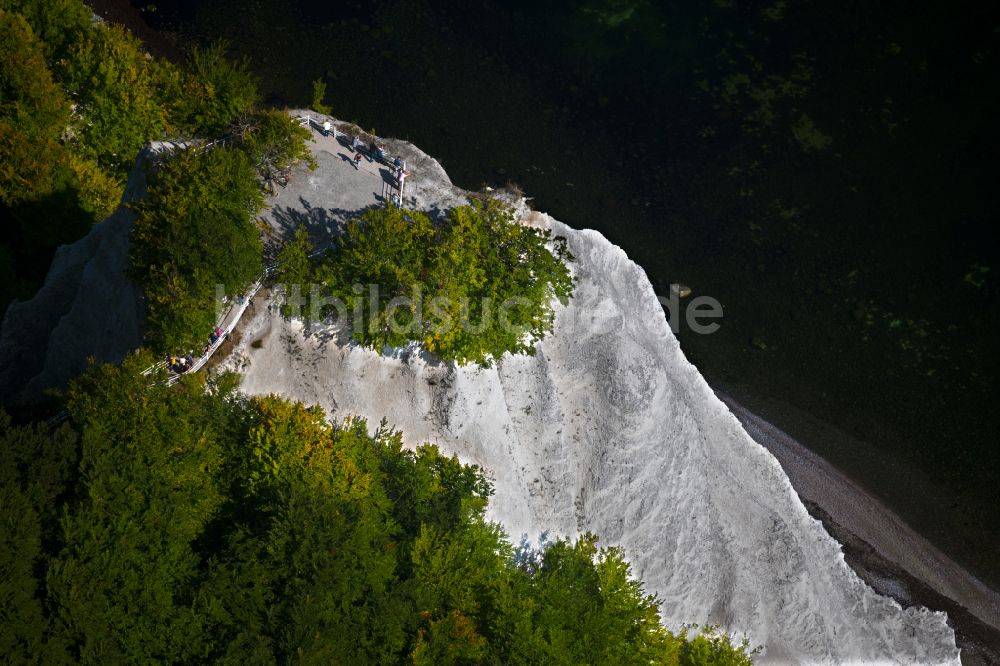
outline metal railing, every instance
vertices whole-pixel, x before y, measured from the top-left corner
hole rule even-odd
[[[202,355],[195,359],[191,366],[181,373],[172,373],[166,382],[168,386],[177,382],[182,375],[195,372],[201,369],[220,347],[236,327],[249,306],[252,299],[262,287],[267,279],[279,268],[280,264],[275,262],[266,267],[261,275],[241,297],[237,297],[235,313],[232,304],[217,324],[216,329],[221,329],[222,333],[206,348]],[[147,368],[141,374],[147,376],[160,369],[168,367],[165,359]],[[306,257],[313,258],[325,252],[336,244],[331,242],[310,252]]]
[[[325,136],[330,136],[331,130],[334,141],[342,134],[347,137],[349,135],[345,133],[339,133],[334,124],[327,118],[320,124],[319,120],[313,118],[311,114],[307,114],[304,116],[297,116],[296,121],[300,124],[325,133]],[[403,202],[405,185],[405,177],[401,180],[397,177],[395,188],[397,192],[396,196],[391,195],[383,197],[388,201],[392,201],[396,205],[401,207]],[[398,157],[394,158],[388,155],[377,156],[368,151],[371,160],[378,159],[380,163],[390,166],[400,166],[405,172],[405,161]],[[395,164],[398,158],[399,164]]]

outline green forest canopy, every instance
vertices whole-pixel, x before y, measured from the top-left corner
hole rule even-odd
[[[273,396],[248,398],[234,391],[238,378],[227,374],[207,386],[201,376],[189,376],[173,388],[152,384],[138,372],[150,362],[149,354],[129,357],[121,368],[96,365],[72,384],[67,393],[70,420],[54,430],[40,424],[17,427],[0,411],[0,617],[0,651],[14,663],[257,663],[576,664],[750,664],[745,650],[712,633],[692,638],[662,628],[655,598],[645,594],[617,548],[598,548],[595,537],[514,547],[500,528],[483,517],[492,488],[481,470],[442,454],[434,444],[405,449],[400,434],[382,424],[370,435],[365,421],[353,418],[333,426],[322,411]]]
[[[145,53],[140,42],[119,26],[96,20],[91,10],[79,0],[0,0],[0,94],[0,309],[14,298],[29,298],[43,280],[55,248],[84,236],[92,224],[105,218],[118,206],[128,172],[145,142],[167,138],[195,139],[229,134],[249,156],[257,175],[271,176],[283,157],[304,153],[290,122],[283,122],[278,112],[257,112],[258,90],[245,62],[228,60],[224,43],[194,49],[181,66]],[[170,336],[154,329],[153,340]]]
[[[565,263],[572,260],[563,238],[552,238],[550,231],[519,224],[510,208],[495,199],[450,209],[442,221],[432,221],[426,213],[390,206],[366,210],[361,219],[349,222],[337,248],[312,262],[306,261],[311,247],[308,237],[302,233],[279,254],[279,281],[298,286],[304,295],[314,283],[320,288],[298,313],[309,319],[323,317],[332,309],[315,306],[335,300],[344,304],[342,313],[351,321],[353,336],[364,345],[380,351],[384,346],[401,347],[413,340],[445,360],[487,365],[504,353],[533,353],[535,344],[551,331],[554,320],[553,299],[565,305],[573,292],[573,280]]]
[[[256,217],[264,205],[264,183],[299,158],[315,165],[305,143],[310,133],[281,111],[266,110],[240,116],[239,127],[232,128],[224,145],[206,148],[179,149],[159,157],[159,163],[150,166],[148,195],[132,207],[138,214],[133,226],[130,262],[132,277],[143,285],[146,298],[146,345],[163,352],[176,353],[186,349],[198,350],[215,326],[219,296],[241,294],[263,273],[262,248]]]
[[[138,214],[133,227],[130,261],[132,277],[143,285],[146,298],[146,345],[167,353],[199,347],[216,324],[219,295],[242,294],[263,273],[262,248],[257,218],[265,203],[264,190],[274,177],[301,159],[314,169],[315,162],[305,142],[311,134],[285,113],[274,109],[243,113],[233,120],[222,143],[209,148],[197,146],[164,154],[149,169],[149,188],[145,198],[132,206]]]

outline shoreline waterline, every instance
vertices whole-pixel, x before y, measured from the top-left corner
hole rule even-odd
[[[910,526],[887,505],[862,487],[842,471],[781,429],[742,405],[729,393],[714,386],[715,393],[739,421],[752,439],[765,448],[778,460],[803,503],[817,506],[835,525],[870,547],[884,561],[901,569],[942,596],[963,607],[996,634],[996,639],[1000,642],[1000,594],[944,553],[928,539]],[[904,595],[891,594],[893,586],[884,580],[880,592],[889,594],[904,605],[923,604]],[[840,542],[847,548],[843,535],[831,534]],[[999,643],[989,647],[1000,649]],[[866,582],[872,583],[859,571]]]

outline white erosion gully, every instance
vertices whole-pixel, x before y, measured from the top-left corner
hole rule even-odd
[[[876,594],[846,565],[840,547],[806,511],[776,459],[750,436],[683,355],[644,271],[597,231],[573,229],[543,214],[528,212],[523,221],[567,238],[578,283],[569,307],[558,307],[554,333],[539,345],[536,356],[506,356],[490,369],[442,364],[415,349],[393,350],[383,356],[347,343],[344,334],[329,326],[305,330],[301,323],[284,321],[271,303],[246,323],[241,340],[223,366],[243,372],[243,390],[254,395],[273,393],[323,406],[333,418],[360,414],[373,426],[385,416],[412,445],[428,441],[486,470],[496,486],[489,513],[516,539],[524,532],[534,538],[543,530],[569,537],[593,531],[605,545],[622,545],[636,575],[661,599],[664,619],[672,629],[687,623],[713,624],[764,648],[760,663],[959,663],[959,653],[944,614],[920,608],[903,609],[893,600]],[[414,167],[414,204],[426,208],[454,201],[456,190],[438,164],[407,143],[389,142]],[[322,172],[292,179],[284,200],[293,200],[296,180],[315,189]],[[330,169],[353,168],[332,159]]]

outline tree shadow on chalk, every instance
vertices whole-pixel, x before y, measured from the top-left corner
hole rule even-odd
[[[321,348],[331,345],[340,348],[353,349],[363,347],[361,343],[351,335],[351,321],[348,314],[345,321],[340,321],[334,313],[318,322],[307,322],[303,331],[304,337],[312,340]],[[436,355],[415,344],[404,347],[384,347],[381,354],[385,358],[398,360],[408,365],[418,360],[428,367],[441,368],[453,366],[453,362],[443,360]]]
[[[381,207],[379,202],[357,209],[330,208],[314,207],[304,197],[299,197],[300,206],[276,206],[270,209],[268,217],[274,242],[279,244],[291,239],[297,229],[304,228],[308,231],[314,247],[320,248],[329,246],[341,235],[348,220],[358,218],[368,209]]]
[[[359,344],[351,338],[350,321],[343,322],[337,320],[336,316],[330,316],[319,322],[307,322],[302,333],[305,337],[314,341],[321,347],[325,347],[331,344],[337,347],[355,347]]]

